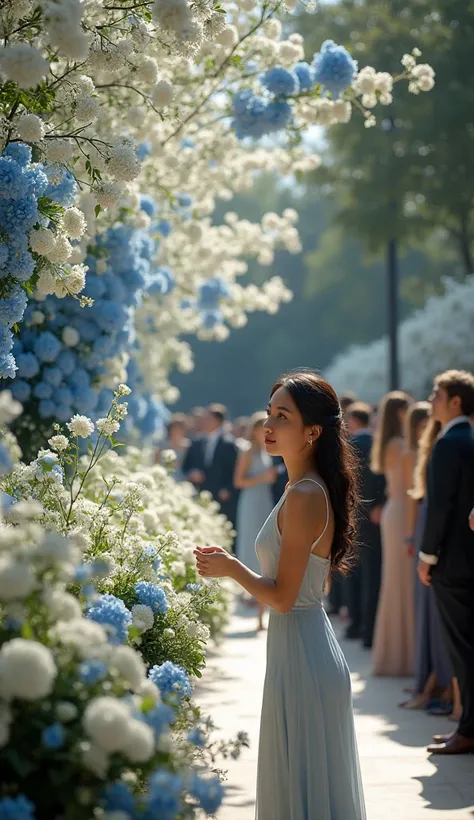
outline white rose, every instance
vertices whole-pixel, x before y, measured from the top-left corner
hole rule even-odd
[[[113,419],[109,417],[97,419],[96,424],[97,430],[105,436],[109,436],[116,432],[120,429],[119,423]]]
[[[45,697],[52,692],[57,671],[53,655],[50,649],[42,644],[21,638],[16,638],[3,644],[0,650],[0,695],[6,699],[16,698],[31,701]]]
[[[56,435],[48,440],[48,444],[50,445],[52,449],[58,452],[61,452],[67,449],[69,445],[69,441],[66,436],[62,435]]]
[[[146,678],[146,667],[141,657],[132,647],[126,646],[120,646],[115,649],[112,658],[111,663],[118,671],[130,684],[133,690],[138,690],[143,682]]]
[[[72,434],[77,437],[83,438],[87,438],[94,432],[94,424],[91,419],[83,415],[76,414],[72,418],[66,425]]]
[[[128,742],[131,735],[130,731],[132,720],[129,707],[124,703],[113,697],[101,696],[90,701],[84,712],[83,720],[84,730],[93,743],[108,753],[112,753],[122,751]]]

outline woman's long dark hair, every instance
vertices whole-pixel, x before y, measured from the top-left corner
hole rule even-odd
[[[338,398],[334,390],[325,379],[312,370],[298,370],[284,375],[272,386],[271,395],[282,386],[289,392],[301,415],[305,426],[321,425],[322,430],[315,449],[315,468],[327,486],[334,515],[334,535],[330,559],[332,569],[343,573],[348,571],[354,562],[356,554],[357,508],[359,498],[358,489],[358,461],[351,445]]]

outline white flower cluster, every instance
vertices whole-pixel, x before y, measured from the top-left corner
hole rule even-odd
[[[424,399],[429,394],[433,378],[436,374],[452,368],[474,370],[474,357],[471,341],[474,318],[474,277],[470,277],[463,282],[457,282],[451,279],[445,280],[445,291],[443,295],[429,297],[424,307],[400,324],[399,332],[401,381],[404,389],[417,398]],[[349,389],[355,391],[362,400],[377,402],[388,389],[388,342],[385,337],[363,346],[354,346],[338,356],[324,374],[338,391]]]

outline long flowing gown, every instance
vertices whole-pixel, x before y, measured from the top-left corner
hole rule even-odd
[[[405,541],[407,522],[408,499],[405,487],[402,459],[399,459],[394,466],[386,469],[387,492],[388,500],[384,507],[381,518],[382,556],[382,580],[375,628],[373,648],[373,671],[375,675],[390,676],[408,676],[413,674],[414,668],[415,638],[414,585],[413,557],[409,556]]]
[[[274,610],[270,613],[267,644],[267,665],[263,698],[258,759],[256,820],[365,820],[366,816],[353,718],[350,673],[322,603],[330,561],[311,553],[296,603],[287,615]],[[256,548],[263,576],[276,579],[280,548],[280,536],[277,520],[278,512],[286,497],[286,491],[257,535]],[[327,508],[326,526],[312,550],[326,531],[329,520],[329,504],[325,493]]]
[[[263,524],[271,512],[273,504],[271,485],[263,483],[241,490],[238,502],[236,528],[237,532],[236,553],[240,561],[253,571],[259,573],[260,569],[255,549],[255,540]],[[272,466],[272,459],[265,451],[257,450],[252,454],[252,458],[248,471],[248,476],[253,477],[257,476]]]

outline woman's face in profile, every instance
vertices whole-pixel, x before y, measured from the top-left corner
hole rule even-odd
[[[277,389],[271,398],[267,410],[267,418],[263,425],[265,448],[270,455],[291,456],[308,449],[308,440],[312,429],[305,427],[300,413],[289,392],[282,386]]]

